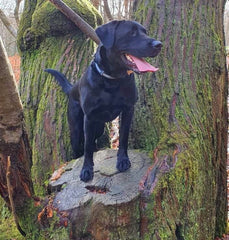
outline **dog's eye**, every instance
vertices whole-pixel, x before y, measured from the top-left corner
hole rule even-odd
[[[132,29],[130,33],[130,34],[132,37],[136,37],[137,35],[137,29]]]

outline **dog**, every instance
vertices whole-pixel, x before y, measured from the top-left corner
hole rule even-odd
[[[120,115],[120,132],[119,147],[117,155],[117,162],[116,167],[118,171],[123,172],[130,168],[131,164],[128,155],[128,137],[134,111],[134,106],[137,100],[138,95],[134,78],[134,72],[139,74],[145,72],[154,72],[159,70],[142,59],[148,57],[156,57],[161,50],[162,46],[161,42],[148,36],[144,27],[140,24],[134,21],[120,20],[122,21],[112,21],[106,24],[99,26],[95,31],[101,42],[97,49],[93,60],[80,80],[73,86],[62,73],[52,69],[46,69],[45,71],[53,75],[63,90],[68,96],[69,100],[68,107],[68,120],[70,132],[71,143],[75,158],[81,156],[80,147],[84,141],[84,161],[80,176],[81,181],[87,182],[93,179],[93,153],[96,148],[96,139],[103,134],[105,123],[113,120]]]

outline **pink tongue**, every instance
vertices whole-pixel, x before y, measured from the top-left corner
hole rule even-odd
[[[129,55],[136,65],[139,71],[142,72],[156,72],[156,71],[160,69],[158,68],[157,68],[151,65],[147,62],[142,59],[136,57],[131,55]]]

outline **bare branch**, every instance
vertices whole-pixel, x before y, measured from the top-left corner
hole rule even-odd
[[[0,18],[5,26],[12,35],[16,38],[17,36],[17,31],[14,27],[10,22],[8,18],[2,10],[0,8]]]
[[[16,21],[17,27],[19,24],[19,11],[20,3],[23,1],[21,0],[15,0],[16,4],[14,11],[14,16]]]
[[[79,29],[99,45],[100,41],[97,35],[92,27],[86,22],[77,14],[69,7],[63,2],[60,0],[50,0],[51,3],[57,8],[68,18],[73,22],[74,22]]]
[[[108,1],[106,0],[104,0],[104,10],[107,16],[107,17],[110,21],[113,20],[112,13],[111,15],[110,9],[108,3]]]

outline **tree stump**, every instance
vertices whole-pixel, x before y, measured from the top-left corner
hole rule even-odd
[[[94,179],[87,183],[80,181],[79,177],[83,162],[83,158],[71,162],[63,168],[64,172],[59,179],[50,181],[49,186],[50,192],[56,192],[52,204],[55,209],[58,209],[59,215],[66,216],[71,226],[71,239],[96,239],[100,240],[111,239],[139,239],[140,211],[140,199],[139,184],[147,171],[151,163],[151,159],[144,154],[133,150],[129,151],[129,157],[132,164],[130,169],[123,173],[118,172],[116,168],[116,160],[117,150],[108,149],[94,153]],[[51,179],[55,179],[55,172]]]

